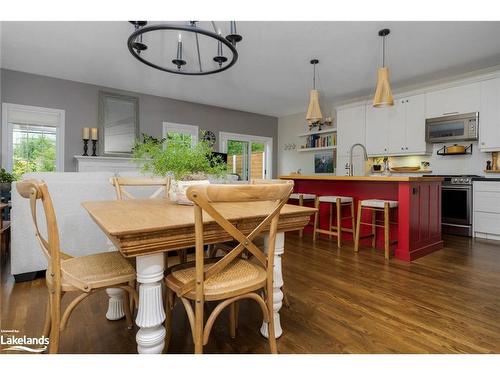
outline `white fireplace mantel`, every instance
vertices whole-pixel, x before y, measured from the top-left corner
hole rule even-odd
[[[116,172],[135,171],[139,171],[141,167],[130,158],[122,157],[96,156],[83,156],[75,155],[74,158],[76,161],[76,172],[111,172],[118,173]]]

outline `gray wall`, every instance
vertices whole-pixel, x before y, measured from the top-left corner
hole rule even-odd
[[[75,171],[74,155],[81,155],[83,147],[81,137],[82,127],[97,127],[98,115],[98,90],[104,90],[122,93],[139,97],[140,131],[158,137],[162,136],[162,122],[166,121],[186,124],[198,125],[200,129],[213,131],[216,135],[218,140],[218,131],[225,131],[244,134],[273,137],[273,175],[277,174],[277,118],[268,116],[222,108],[132,92],[127,92],[110,88],[66,80],[31,74],[17,71],[1,69],[1,86],[2,102],[62,109],[66,111],[65,140],[65,171]]]

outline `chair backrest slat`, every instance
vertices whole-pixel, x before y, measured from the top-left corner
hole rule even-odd
[[[30,200],[30,206],[33,223],[35,228],[36,236],[44,253],[47,257],[51,268],[51,272],[54,273],[54,282],[60,283],[60,247],[58,227],[52,200],[45,182],[33,179],[16,182],[16,188],[21,196]],[[37,218],[37,200],[41,200],[45,216],[47,232],[47,240],[40,231]]]
[[[198,295],[198,289],[203,290],[204,281],[222,271],[246,249],[267,269],[271,278],[274,256],[274,244],[279,216],[281,209],[286,202],[293,189],[293,182],[281,184],[224,185],[198,185],[188,188],[186,195],[196,205],[195,209],[198,216],[202,217],[204,211],[239,243],[223,257],[205,270],[203,262],[203,220],[196,220],[195,228],[196,236],[196,278],[185,284],[180,294],[184,294],[196,288]],[[234,225],[219,211],[223,208],[220,204],[224,204],[227,209],[227,203],[234,203],[236,208],[238,203],[255,202],[269,202],[269,210],[265,216],[249,235],[246,235]],[[270,233],[269,248],[267,254],[252,241],[269,227]]]
[[[125,187],[159,187],[148,197],[152,199],[160,197],[163,192],[163,197],[166,198],[168,197],[168,192],[170,188],[170,177],[159,178],[137,177],[112,177],[110,180],[111,183],[115,188],[118,200],[129,199],[137,199],[134,195],[125,189]]]

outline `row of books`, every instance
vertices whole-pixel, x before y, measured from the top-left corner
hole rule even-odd
[[[315,134],[316,135],[311,135],[307,137],[305,147],[308,148],[327,147],[336,145],[336,134],[323,135],[319,135]]]

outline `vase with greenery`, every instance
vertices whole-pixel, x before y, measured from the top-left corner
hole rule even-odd
[[[133,157],[134,161],[141,165],[142,172],[149,173],[158,176],[171,176],[173,180],[171,185],[170,198],[181,204],[192,204],[184,195],[188,186],[200,184],[209,184],[208,178],[220,178],[227,175],[227,167],[223,160],[218,156],[214,156],[211,144],[203,140],[192,146],[190,140],[179,137],[171,139],[158,139],[148,135],[142,134],[142,140],[137,140],[133,149]]]

